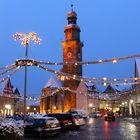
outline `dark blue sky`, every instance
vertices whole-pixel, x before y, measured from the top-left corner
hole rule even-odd
[[[70,0],[26,0],[22,1],[16,0],[4,0],[0,2],[0,53],[1,51],[0,60],[0,67],[9,64],[13,63],[17,58],[23,58],[25,54],[25,48],[21,46],[19,41],[15,41],[12,37],[13,34],[21,31],[27,33],[31,31],[35,31],[39,36],[42,40],[41,46],[35,45],[31,43],[29,47],[29,57],[39,60],[48,61],[62,61],[62,51],[61,42],[64,38],[64,28],[67,23],[67,13],[70,9]],[[92,60],[104,59],[108,59],[114,57],[118,57],[131,55],[135,54],[140,53],[140,0],[88,0],[88,2],[85,0],[78,1],[74,0],[74,11],[76,11],[78,15],[78,24],[81,29],[81,39],[84,43],[83,54],[83,61]],[[108,63],[86,66],[84,66],[84,76],[95,77],[110,77],[108,78],[133,77],[134,75],[134,60],[130,60],[122,61],[116,64]],[[41,90],[46,83],[50,76],[54,76],[52,74],[36,68],[29,68],[28,75],[28,94],[40,94]],[[14,75],[11,79],[14,86],[19,88],[20,91],[23,92],[23,81],[24,73],[23,68],[19,72]],[[53,66],[52,68],[59,70],[61,68]]]

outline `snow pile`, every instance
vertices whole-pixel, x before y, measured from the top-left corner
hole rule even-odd
[[[4,121],[0,123],[0,138],[2,136],[7,138],[11,138],[9,139],[14,138],[14,139],[20,137],[24,135],[24,129],[23,125],[17,125],[14,121],[9,119],[8,121],[6,120],[4,120]]]

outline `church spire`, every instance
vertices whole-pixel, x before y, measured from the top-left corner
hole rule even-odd
[[[73,13],[73,6],[74,6],[72,2],[71,4],[71,10]]]
[[[77,15],[76,12],[73,11],[73,4],[71,2],[71,10],[72,11],[68,12],[67,16],[68,24],[76,24],[77,19]]]

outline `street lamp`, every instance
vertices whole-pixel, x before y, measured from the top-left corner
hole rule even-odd
[[[37,35],[35,32],[30,32],[27,34],[26,34],[23,32],[18,32],[13,36],[15,40],[20,40],[22,45],[26,47],[25,58],[26,61],[28,58],[28,47],[31,40],[36,44],[40,44],[41,40]],[[25,66],[25,70],[24,85],[24,123],[25,125],[26,111],[26,96],[27,82],[27,62]]]
[[[89,107],[93,107],[93,104],[91,103],[90,102]]]
[[[7,109],[11,109],[11,105],[10,104],[6,104],[5,107]]]

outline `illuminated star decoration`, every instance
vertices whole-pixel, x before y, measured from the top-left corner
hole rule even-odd
[[[13,39],[17,40],[21,40],[22,45],[26,46],[27,45],[29,44],[30,40],[34,41],[35,44],[40,44],[42,40],[39,38],[35,32],[29,32],[26,36],[26,34],[22,32],[18,32],[12,36],[15,38]]]

